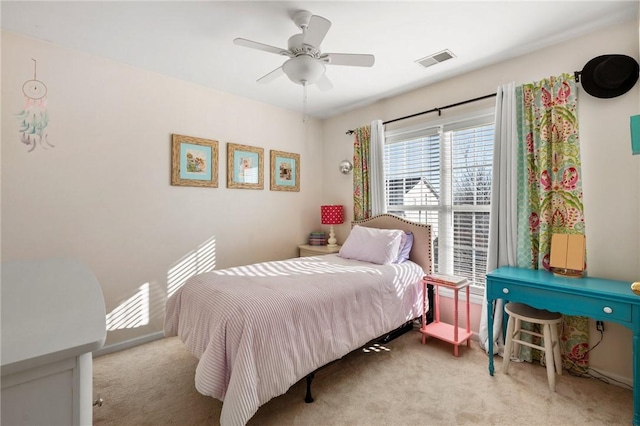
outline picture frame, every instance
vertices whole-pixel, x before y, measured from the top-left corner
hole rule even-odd
[[[270,150],[270,189],[274,191],[283,191],[300,192],[300,155],[298,154],[274,150]]]
[[[248,189],[264,189],[264,148],[232,143],[227,143],[227,188]]]
[[[219,154],[218,141],[176,134],[172,134],[172,154],[171,177],[171,185],[178,186],[190,186],[218,188],[218,183],[219,166],[218,162]]]

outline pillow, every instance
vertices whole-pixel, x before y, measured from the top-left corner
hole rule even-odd
[[[405,232],[405,235],[403,239],[403,244],[401,244],[398,254],[398,256],[393,263],[402,263],[408,260],[413,243],[414,237],[412,232]]]
[[[400,230],[395,230],[371,228],[355,225],[352,229],[347,239],[342,246],[339,252],[339,256],[348,259],[352,259],[379,264],[389,264],[397,259],[402,238],[405,233]]]

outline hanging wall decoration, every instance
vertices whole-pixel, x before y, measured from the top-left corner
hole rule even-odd
[[[264,187],[263,157],[264,153],[264,148],[231,143],[227,143],[227,188],[252,189],[262,190]]]
[[[287,191],[300,192],[300,154],[271,150],[270,155],[271,172],[270,189],[273,191]]]
[[[46,84],[37,79],[37,61],[33,59],[34,65],[34,74],[33,79],[27,81],[23,84],[22,89],[25,99],[25,103],[23,109],[17,116],[20,121],[21,142],[29,147],[28,152],[31,152],[39,145],[44,148],[48,147],[55,147],[48,140],[48,134],[45,132],[49,121],[47,109],[47,88]]]
[[[210,187],[214,188],[218,188],[218,141],[181,135],[177,134],[172,134],[172,158],[171,185],[184,186]]]

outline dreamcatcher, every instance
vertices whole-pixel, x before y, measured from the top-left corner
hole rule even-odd
[[[29,153],[35,149],[37,144],[46,149],[46,145],[54,147],[48,140],[48,135],[45,131],[47,127],[49,119],[46,107],[47,101],[47,86],[42,82],[37,79],[36,69],[37,63],[35,59],[31,59],[34,61],[34,77],[23,84],[22,89],[25,99],[25,104],[23,110],[16,115],[20,122],[21,142],[29,147]]]

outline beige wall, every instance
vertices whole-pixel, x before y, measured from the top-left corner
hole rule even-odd
[[[612,99],[597,99],[579,91],[579,111],[588,266],[590,275],[633,281],[640,279],[639,246],[640,224],[640,156],[631,156],[629,128],[629,117],[640,112],[640,82],[626,95]],[[499,85],[515,81],[517,85],[564,73],[579,70],[593,57],[608,53],[626,54],[638,59],[638,19],[631,19],[622,24],[499,64],[468,73],[403,95],[383,100],[367,107],[326,120],[324,124],[325,170],[335,168],[341,159],[352,155],[352,137],[345,135],[345,131],[366,124],[375,119],[388,120],[445,105],[495,92]],[[631,332],[618,324],[606,324],[605,340],[591,354],[591,365],[630,382],[632,375],[631,350]],[[325,175],[325,198],[335,198],[348,205],[351,198],[351,180],[347,184],[337,172]],[[451,115],[468,109],[491,106],[490,100],[443,113]],[[477,332],[480,314],[480,305],[474,305],[471,316],[473,330]],[[443,318],[451,320],[451,301],[443,299]],[[435,118],[433,114],[393,124],[406,125]],[[348,225],[343,225],[337,231],[339,240],[343,241],[348,231]],[[593,328],[592,341],[600,336]],[[352,210],[346,216],[352,218]]]
[[[70,256],[86,262],[100,280],[108,312],[113,312],[149,285],[149,324],[108,332],[108,346],[161,331],[169,273],[204,252],[202,245],[213,240],[216,268],[294,256],[310,230],[319,228],[319,203],[343,203],[348,209],[346,218],[351,218],[351,177],[338,173],[338,162],[352,156],[352,138],[344,132],[379,118],[385,120],[494,92],[497,86],[514,80],[518,84],[580,69],[590,58],[605,53],[624,53],[638,58],[638,26],[636,20],[497,65],[476,71],[321,122],[313,120],[303,125],[301,115],[85,54],[2,32],[2,260]],[[640,156],[631,157],[627,117],[640,111],[639,85],[628,95],[605,101],[580,92],[580,117],[589,267],[590,274],[628,280],[640,280],[640,182]],[[220,141],[220,188],[170,187],[170,136],[173,132]],[[33,58],[38,59],[38,78],[48,85],[49,138],[57,147],[28,153],[19,140],[16,114],[25,102],[20,88],[33,74]],[[265,189],[261,191],[225,189],[227,141],[265,148]],[[608,323],[604,342],[591,354],[592,366],[627,379],[631,379],[631,333],[623,327]],[[301,153],[301,193],[269,191],[269,149]],[[471,315],[473,330],[478,331],[479,306],[474,305]],[[350,227],[346,224],[335,228],[340,241],[344,241]],[[451,318],[451,302],[443,299],[443,318]],[[491,100],[470,107],[492,106]]]
[[[78,52],[2,32],[2,260],[70,256],[84,261],[96,274],[105,296],[107,312],[112,312],[129,299],[131,312],[122,313],[129,318],[148,308],[150,317],[147,325],[108,332],[107,345],[162,331],[169,270],[175,270],[183,260],[187,270],[200,246],[200,262],[213,257],[217,268],[296,256],[298,244],[304,243],[309,232],[319,226],[319,204],[323,202],[321,195],[322,151],[322,126],[316,119],[303,124],[301,115]],[[170,187],[170,148],[172,132],[220,141],[219,188]],[[24,106],[23,83],[33,77],[33,58],[38,59],[37,77],[48,86],[49,138],[56,148],[45,149],[38,147],[30,154],[21,142],[16,115]],[[227,141],[265,148],[265,190],[226,189],[226,146]],[[269,191],[269,153],[271,149],[301,154],[301,192]],[[130,298],[143,297],[148,282],[149,304]],[[214,252],[210,254],[202,244],[215,241]]]

